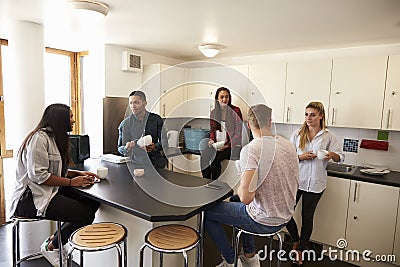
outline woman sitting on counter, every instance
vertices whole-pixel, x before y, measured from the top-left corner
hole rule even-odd
[[[210,138],[208,143],[208,147],[201,151],[201,166],[203,178],[216,179],[220,176],[221,170],[221,162],[225,159],[230,159],[232,154],[238,156],[241,147],[242,133],[242,115],[239,107],[232,105],[232,98],[229,89],[220,86],[215,93],[215,108],[211,111],[210,118]]]
[[[318,203],[327,184],[327,174],[326,167],[329,160],[332,159],[337,162],[344,162],[344,156],[341,151],[339,142],[332,132],[327,129],[325,116],[324,105],[320,102],[311,102],[306,106],[305,113],[305,120],[301,128],[297,130],[292,134],[291,141],[295,146],[298,154],[300,172],[299,181],[299,188],[296,198],[296,204],[302,197],[302,223],[301,234],[299,238],[297,225],[293,217],[286,226],[292,238],[293,246],[293,250],[298,251],[295,255],[300,256],[302,251],[306,248],[308,242],[312,234],[314,213]],[[302,258],[298,257],[294,264],[302,265]]]
[[[89,172],[72,171],[67,169],[71,161],[70,156],[70,144],[68,132],[72,131],[73,126],[75,122],[72,112],[69,107],[63,104],[52,104],[46,108],[38,125],[24,140],[18,152],[15,186],[12,196],[11,213],[15,216],[30,218],[41,218],[63,222],[61,229],[61,238],[62,244],[58,244],[58,232],[46,239],[41,246],[41,254],[54,266],[59,266],[59,256],[58,249],[67,242],[70,235],[79,228],[91,224],[94,220],[96,212],[99,206],[97,202],[76,194],[71,191],[69,187],[74,186],[88,186],[93,184],[96,174]],[[63,265],[66,266],[66,259],[63,257]]]

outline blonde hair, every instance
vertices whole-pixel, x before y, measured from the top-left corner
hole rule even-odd
[[[248,120],[251,125],[259,129],[265,127],[270,127],[272,109],[263,104],[259,104],[254,106],[253,106],[249,109],[248,114]]]
[[[310,102],[306,107],[307,108],[305,109],[310,108],[314,109],[318,111],[321,116],[322,114],[322,118],[320,121],[320,125],[321,129],[325,130],[326,128],[326,120],[324,106],[321,102],[312,101],[314,102]],[[306,121],[305,121],[300,129],[299,134],[300,138],[299,147],[300,149],[304,149],[306,144],[308,141],[308,136],[309,130]]]

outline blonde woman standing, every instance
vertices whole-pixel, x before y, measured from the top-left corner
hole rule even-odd
[[[324,107],[321,102],[311,102],[306,106],[305,113],[305,120],[301,128],[295,131],[292,135],[290,141],[295,145],[299,161],[299,188],[296,198],[296,205],[302,197],[302,222],[301,233],[299,237],[297,224],[292,217],[286,227],[292,237],[293,245],[293,250],[297,251],[299,256],[306,247],[312,233],[313,225],[313,219],[316,207],[327,185],[327,173],[326,169],[328,161],[332,159],[336,162],[344,162],[344,156],[341,151],[339,142],[332,132],[327,129]],[[326,150],[327,152],[324,158],[321,160],[316,157],[319,150]],[[296,257],[295,264],[302,265],[302,257]]]

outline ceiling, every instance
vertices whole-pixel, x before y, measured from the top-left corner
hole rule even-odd
[[[105,20],[105,43],[127,47],[181,60],[196,60],[204,58],[197,49],[198,45],[205,43],[216,43],[225,47],[220,51],[219,58],[274,53],[384,44],[400,43],[400,0],[249,0],[245,1],[223,0],[204,0],[200,1],[180,0],[150,0],[146,1],[132,0],[99,0],[109,5],[110,10]],[[78,39],[69,36],[72,26],[66,23],[69,19],[66,10],[65,0],[0,0],[0,38],[7,38],[10,29],[9,22],[15,19],[32,21],[44,25],[46,46],[68,49],[68,43]],[[102,24],[98,24],[95,28],[100,28]]]

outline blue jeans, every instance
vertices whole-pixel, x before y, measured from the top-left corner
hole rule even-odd
[[[223,202],[206,211],[205,216],[205,229],[217,246],[225,260],[229,263],[234,263],[234,249],[228,240],[222,224],[236,226],[247,231],[257,233],[272,233],[281,229],[285,224],[278,226],[269,226],[258,223],[249,216],[246,210],[246,205],[241,202]],[[246,253],[251,253],[255,252],[255,245],[253,237],[247,234],[242,234],[243,251]]]

